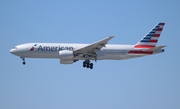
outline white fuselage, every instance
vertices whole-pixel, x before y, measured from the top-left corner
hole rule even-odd
[[[157,46],[156,45],[165,24],[166,23],[160,22],[142,38],[139,42],[134,45],[128,45],[112,44],[108,44],[108,40],[109,42],[115,36],[110,36],[98,41],[91,44],[83,44],[63,43],[28,43],[19,45],[10,50],[10,53],[20,57],[23,61],[23,65],[26,65],[25,58],[56,58],[60,59],[60,63],[63,64],[71,64],[79,60],[84,60],[83,63],[83,67],[93,69],[93,63],[90,62],[90,60],[96,60],[94,61],[101,60],[119,60],[128,59],[145,56],[164,52],[164,47],[166,47],[165,45]]]
[[[59,53],[59,51],[68,50],[69,50],[73,51],[86,46],[90,44],[80,44],[62,43],[28,43],[26,44],[22,44],[17,46],[10,50],[11,53],[15,55],[19,56],[22,58],[60,58]],[[134,48],[134,45],[127,45],[111,44],[107,44],[106,46],[100,49],[100,51],[96,52],[96,60],[118,60],[127,59],[144,56],[154,54],[163,52],[165,50],[161,49],[156,51],[150,52],[144,52],[142,48]],[[85,60],[85,57],[83,56],[77,56],[72,59],[76,60]],[[89,57],[89,60],[95,60],[95,58],[93,57]]]

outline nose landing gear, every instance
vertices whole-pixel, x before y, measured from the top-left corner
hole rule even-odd
[[[83,67],[84,67],[88,68],[93,69],[93,63],[89,63],[91,62],[89,60],[85,60],[83,63]]]
[[[23,62],[22,63],[24,66],[26,64],[25,59],[26,58],[21,58]]]

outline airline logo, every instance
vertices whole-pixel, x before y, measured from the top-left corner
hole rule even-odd
[[[140,40],[134,47],[135,48],[151,48],[155,47],[157,43],[161,33],[165,24],[166,23],[158,23],[153,29]],[[134,54],[153,54],[153,51],[144,51],[137,49],[133,50],[131,50],[127,53]]]
[[[38,49],[36,50],[39,51],[57,51],[68,50],[73,51],[74,48],[73,47],[65,46],[59,46],[61,45],[55,46],[45,46],[39,45]]]
[[[36,48],[37,44],[33,44],[35,45],[31,47],[30,51],[33,51],[34,49],[35,46]]]
[[[34,44],[30,49],[30,51],[34,51],[35,47],[37,48],[37,51],[57,51],[68,50],[73,51],[74,48],[73,47],[63,46],[57,45],[59,46],[44,46],[40,45],[37,47],[38,44]]]
[[[148,34],[143,37],[144,38],[139,41],[141,42],[138,42],[135,46],[135,48],[150,48],[155,47],[157,43],[161,33],[165,24],[166,23],[158,23]]]

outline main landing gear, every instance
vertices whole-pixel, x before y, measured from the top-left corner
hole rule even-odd
[[[85,60],[83,63],[83,67],[84,67],[88,68],[93,69],[93,63],[89,63],[91,62],[89,60]]]
[[[26,58],[21,58],[23,62],[22,63],[24,66],[26,64],[25,59]]]

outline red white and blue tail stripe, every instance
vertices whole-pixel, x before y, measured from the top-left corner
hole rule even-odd
[[[135,48],[150,48],[155,47],[157,43],[161,33],[165,24],[166,23],[158,23],[154,28],[141,39],[134,47]]]

